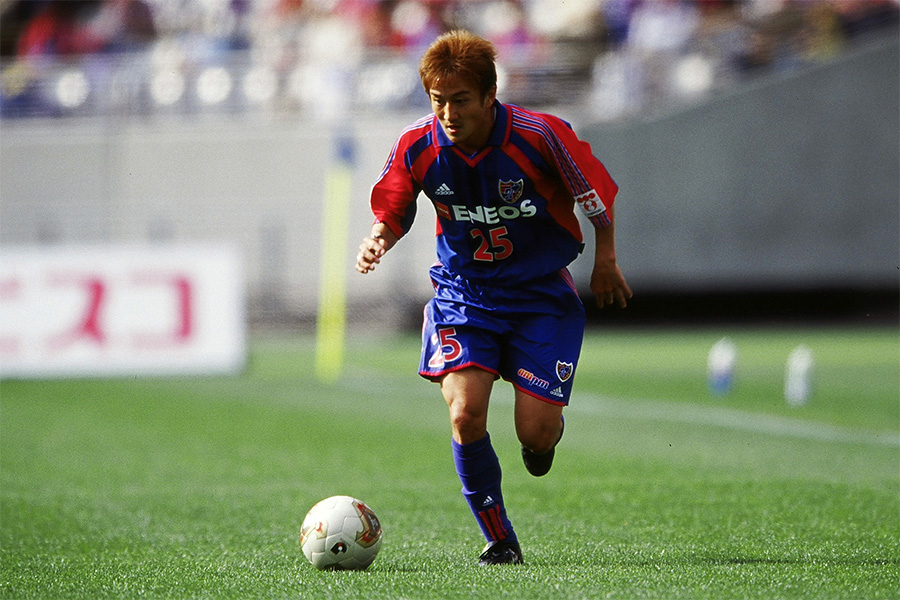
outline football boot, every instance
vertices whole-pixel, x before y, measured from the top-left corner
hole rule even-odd
[[[522,564],[523,560],[521,550],[517,541],[500,540],[487,543],[479,559],[479,566],[507,564]]]

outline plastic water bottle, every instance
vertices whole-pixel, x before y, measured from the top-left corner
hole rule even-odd
[[[814,365],[814,357],[811,349],[804,345],[800,345],[792,350],[786,362],[784,392],[786,401],[793,406],[801,406],[808,402],[812,391],[812,373]]]
[[[713,394],[720,396],[727,394],[733,386],[734,374],[737,358],[737,350],[735,345],[729,338],[725,337],[712,346],[708,355],[707,370],[708,385]]]

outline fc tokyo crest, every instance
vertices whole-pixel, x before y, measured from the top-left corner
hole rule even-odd
[[[574,371],[574,367],[573,363],[566,363],[561,361],[557,361],[556,366],[556,372],[558,377],[561,382],[566,382],[572,375]]]
[[[516,181],[509,181],[499,180],[499,192],[502,199],[506,202],[511,204],[517,201],[523,193],[524,187],[524,182],[522,178]]]

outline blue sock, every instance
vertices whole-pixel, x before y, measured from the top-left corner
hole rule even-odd
[[[516,537],[511,524],[507,517],[501,491],[501,470],[499,461],[491,443],[489,434],[480,440],[467,444],[458,444],[455,440],[451,440],[455,466],[462,485],[462,492],[485,537],[489,541],[505,540],[516,541]]]

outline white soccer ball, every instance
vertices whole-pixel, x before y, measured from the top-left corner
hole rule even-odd
[[[379,519],[373,511],[361,501],[349,496],[333,496],[316,503],[306,515],[301,525],[300,542],[303,553],[314,567],[321,570],[362,570],[367,568],[375,559],[380,549],[382,540],[382,529]]]

